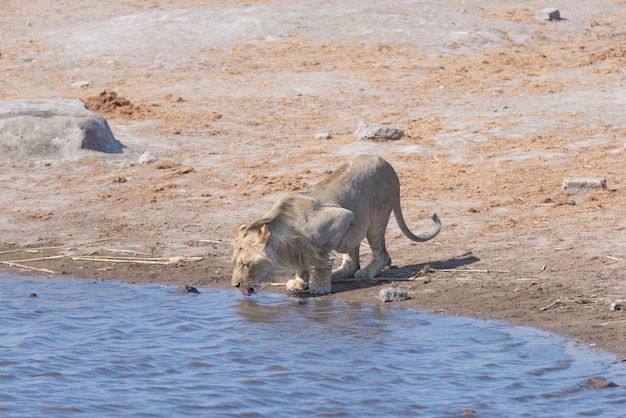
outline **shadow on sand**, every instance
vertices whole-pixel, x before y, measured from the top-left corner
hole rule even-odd
[[[373,280],[348,278],[333,282],[332,287],[332,293],[339,293],[357,289],[375,287],[388,284],[394,281],[406,280],[408,278],[414,276],[420,272],[426,267],[429,272],[434,272],[441,269],[453,269],[473,264],[481,260],[474,256],[470,252],[464,254],[459,257],[426,263],[414,264],[401,267],[396,266],[392,266],[388,269],[383,271]],[[309,297],[316,297],[316,295],[312,295],[307,291],[289,293],[291,296],[308,298]]]

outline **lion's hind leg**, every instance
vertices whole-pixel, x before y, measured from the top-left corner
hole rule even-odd
[[[368,232],[367,237],[372,253],[371,256],[371,261],[363,268],[357,271],[354,275],[355,278],[364,279],[374,279],[383,269],[391,264],[391,259],[386,249],[384,233],[384,229],[381,231],[377,231],[372,233]]]
[[[359,254],[359,245],[344,255],[343,253],[341,266],[331,272],[331,280],[332,281],[348,277],[353,277],[356,271],[360,269]]]

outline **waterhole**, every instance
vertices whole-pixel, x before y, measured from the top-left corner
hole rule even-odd
[[[82,280],[39,279],[0,277],[0,415],[16,417],[45,416],[136,416],[140,417],[207,416],[291,417],[448,416],[623,416],[626,404],[626,366],[607,353],[594,351],[553,334],[499,322],[446,316],[379,303],[365,304],[343,303],[322,298],[296,299],[283,295],[263,294],[247,299],[238,292],[201,288],[200,294],[178,293],[176,287]],[[587,380],[599,376],[617,384],[616,388],[588,389]]]

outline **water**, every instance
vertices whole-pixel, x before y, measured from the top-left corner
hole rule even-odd
[[[614,363],[613,356],[574,345],[560,337],[527,328],[496,322],[438,315],[381,304],[363,305],[316,299],[303,300],[268,294],[246,299],[236,291],[201,289],[200,295],[176,293],[174,287],[80,280],[0,278],[0,415],[13,417],[34,416],[135,416],[139,417],[206,416],[290,417],[453,416],[474,411],[477,416],[603,416],[626,415],[626,388],[588,389],[584,384],[589,377],[602,376],[620,385],[626,385],[626,365]],[[32,291],[39,297],[27,298]]]

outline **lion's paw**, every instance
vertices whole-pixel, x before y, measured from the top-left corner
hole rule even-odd
[[[379,271],[371,271],[367,268],[362,268],[364,269],[357,270],[354,275],[355,278],[360,279],[372,279],[376,277],[378,275]]]
[[[296,278],[294,279],[290,279],[286,284],[286,290],[289,292],[293,292],[306,290],[307,286],[306,282],[302,279],[300,278]]]
[[[331,293],[331,283],[329,279],[328,281],[324,281],[322,282],[316,281],[310,282],[309,287],[309,293],[316,295],[322,295],[326,294]]]

